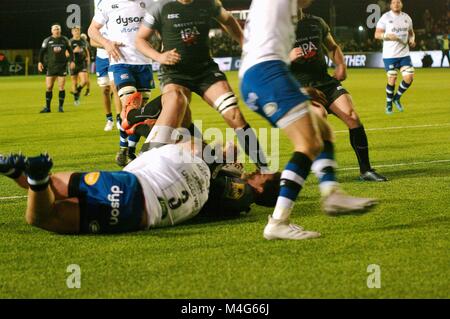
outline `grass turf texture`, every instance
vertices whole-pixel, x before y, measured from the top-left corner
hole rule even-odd
[[[60,236],[26,225],[23,218],[26,202],[24,198],[0,200],[0,298],[21,297],[93,298],[100,297],[187,298],[357,298],[450,297],[449,288],[450,162],[384,167],[378,170],[392,180],[387,183],[364,183],[356,180],[359,171],[340,169],[339,176],[345,188],[350,194],[378,197],[382,204],[367,215],[336,218],[326,217],[320,210],[316,178],[311,176],[292,217],[293,221],[323,234],[320,239],[299,242],[267,241],[262,238],[262,230],[272,210],[254,207],[250,215],[238,220],[205,224],[190,224],[164,229],[113,236]],[[65,114],[57,114],[57,94],[55,90],[51,114],[37,114],[44,103],[44,77],[0,77],[0,107],[2,118],[0,129],[0,153],[23,151],[31,155],[48,150],[55,162],[54,171],[116,170],[114,155],[118,148],[117,130],[103,133],[104,118],[99,89],[92,76],[91,96],[83,99],[80,107],[72,106],[73,97],[67,94]],[[448,70],[417,70],[415,83],[402,100],[407,111],[390,116],[384,115],[385,93],[385,76],[383,70],[351,70],[345,85],[353,95],[359,113],[367,129],[431,124],[439,126],[368,131],[373,165],[450,160],[449,126],[450,120],[449,98],[450,80]],[[331,116],[331,121],[337,132],[337,158],[341,168],[357,167],[356,158],[349,144],[345,126]],[[204,128],[212,126],[225,127],[221,118],[195,96],[192,105],[194,118],[204,119]],[[68,264],[80,264],[82,273],[81,289],[68,289],[66,284]],[[368,264],[378,264],[381,268],[381,289],[367,289]],[[7,178],[0,178],[0,197],[26,195]],[[241,103],[242,109],[253,127],[268,127],[265,121],[253,114]],[[287,161],[292,150],[289,142],[280,134],[281,165]],[[238,93],[237,73],[228,73],[231,84]]]

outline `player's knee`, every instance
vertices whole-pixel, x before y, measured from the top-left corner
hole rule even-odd
[[[409,67],[405,67],[401,70],[403,78],[412,78],[414,76],[415,72],[415,68],[412,66],[407,66]]]
[[[414,77],[413,75],[406,75],[408,76],[404,76],[403,80],[409,85],[411,85],[413,83]]]
[[[176,88],[176,89],[166,92],[163,96],[165,101],[170,101],[175,104],[178,108],[186,108],[188,104],[188,99],[184,93],[181,89]]]
[[[392,81],[395,85],[395,83],[397,79],[398,74],[396,70],[389,70],[391,71],[387,71],[387,77],[390,84],[393,84],[391,83]]]
[[[352,109],[345,113],[343,120],[349,128],[355,128],[360,126],[360,120],[358,115],[355,110]]]
[[[97,80],[97,84],[101,87],[108,87],[110,84],[110,80],[108,76],[104,76],[106,77],[98,77]]]
[[[110,97],[111,91],[111,90],[110,86],[106,86],[102,88],[102,94],[105,96]]]

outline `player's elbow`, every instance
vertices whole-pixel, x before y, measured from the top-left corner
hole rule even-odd
[[[95,32],[98,31],[95,26],[94,23],[91,23],[89,27],[87,32],[89,37],[91,38],[91,39],[96,37],[97,33]]]
[[[135,39],[135,46],[138,51],[142,52],[143,42],[143,41],[146,42],[146,40],[140,36],[138,35],[140,34],[138,34]]]
[[[94,37],[92,27],[92,25],[90,25],[87,32],[89,37],[92,38]],[[92,44],[92,41],[91,42]]]

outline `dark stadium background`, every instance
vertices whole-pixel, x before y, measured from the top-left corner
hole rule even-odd
[[[50,0],[44,1],[16,0],[10,1],[0,0],[0,49],[28,49],[39,48],[42,40],[50,34],[50,23],[58,22],[64,25],[68,15],[65,10],[69,4],[77,4],[81,7],[82,15],[81,25],[84,33],[93,14],[93,0]],[[336,26],[355,26],[364,25],[367,17],[366,9],[368,4],[377,3],[378,0],[316,0],[309,11],[322,17],[329,22],[330,14],[330,8],[334,3],[336,10]],[[412,16],[416,28],[421,28],[423,23],[421,18],[425,9],[429,9],[433,15],[438,15],[447,10],[447,0],[404,0],[405,6],[404,10]],[[222,0],[224,6],[228,9],[246,9],[252,1],[248,0]],[[63,27],[63,33],[68,36],[70,31]]]

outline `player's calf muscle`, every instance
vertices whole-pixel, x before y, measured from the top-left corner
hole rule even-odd
[[[244,118],[239,108],[232,108],[234,109],[230,109],[224,113],[222,115],[227,124],[231,127],[235,129],[245,127],[247,123]]]

